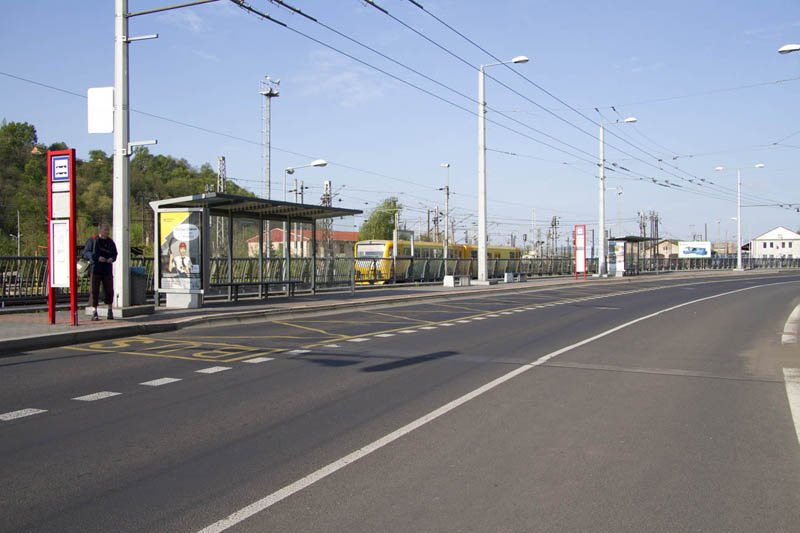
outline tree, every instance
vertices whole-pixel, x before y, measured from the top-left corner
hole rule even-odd
[[[402,209],[402,205],[400,205],[395,197],[391,197],[386,199],[374,209],[373,209],[368,218],[359,229],[358,240],[388,240],[393,238],[394,222],[395,213],[399,213]]]

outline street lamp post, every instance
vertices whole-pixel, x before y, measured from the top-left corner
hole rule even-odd
[[[737,248],[737,271],[743,271],[742,258],[742,231],[741,222],[742,218],[741,215],[741,168],[737,168]],[[764,164],[759,163],[759,164],[754,165],[754,168],[764,168]],[[725,167],[719,166],[714,169],[717,171],[721,171],[725,170]]]
[[[605,227],[605,177],[604,172],[605,168],[604,147],[604,126],[608,124],[629,123],[634,123],[638,121],[635,117],[628,117],[621,121],[617,120],[609,122],[600,122],[599,145],[600,158],[599,167],[599,218],[598,222],[599,240],[598,271],[598,276],[603,277],[607,275],[607,263],[606,258],[608,250],[607,245]]]
[[[311,167],[324,167],[327,165],[327,161],[319,159],[307,164],[291,167],[284,168],[283,195],[283,201],[286,201],[287,190],[286,185],[287,175],[295,174],[294,173],[296,169]],[[284,266],[284,278],[288,280],[289,272],[289,256],[287,232],[287,222],[283,221],[283,244]],[[295,191],[298,189],[295,186]]]
[[[486,153],[485,130],[485,120],[486,104],[484,95],[485,89],[485,68],[493,66],[512,63],[519,64],[529,62],[528,58],[524,56],[518,56],[509,61],[480,65],[479,74],[478,103],[479,103],[478,124],[478,194],[479,198],[478,205],[478,213],[479,217],[478,226],[478,282],[488,282],[487,263],[487,209],[486,186]]]

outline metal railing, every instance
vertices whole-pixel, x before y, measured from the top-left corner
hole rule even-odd
[[[466,275],[477,278],[477,259],[426,259],[406,257],[390,258],[342,258],[317,258],[315,265],[315,282],[318,289],[351,287],[354,281],[356,286],[441,282],[445,275]],[[47,302],[47,257],[0,257],[0,305]],[[502,278],[506,273],[525,274],[530,277],[566,276],[574,274],[574,261],[570,258],[513,259],[489,259],[486,264],[490,278]],[[704,259],[644,258],[626,265],[626,275],[675,271],[730,270],[736,268],[737,260],[735,254]],[[310,290],[312,258],[292,258],[291,272],[284,274],[284,258],[265,258],[261,261],[263,281],[300,280],[299,290]],[[255,258],[236,258],[231,261],[233,271],[232,277],[233,283],[250,283],[259,281],[259,260]],[[759,259],[743,258],[743,267],[748,270],[761,269],[800,269],[800,258],[769,258]],[[211,258],[210,283],[224,285],[228,283],[228,260],[224,258]],[[131,266],[144,267],[147,277],[145,284],[148,297],[153,297],[153,259],[148,257],[131,257]],[[79,298],[89,297],[89,278],[78,280]],[[207,296],[223,295],[227,290],[223,287],[206,288]],[[597,272],[597,259],[587,259],[587,271],[589,275]],[[240,295],[257,294],[258,287],[245,287],[238,291]],[[68,301],[68,291],[59,289],[58,301]]]

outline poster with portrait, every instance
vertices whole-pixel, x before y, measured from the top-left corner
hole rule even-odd
[[[202,218],[202,211],[161,211],[159,215],[160,258],[159,262],[161,289],[201,289],[202,283],[201,267],[202,261],[202,240],[201,236]]]

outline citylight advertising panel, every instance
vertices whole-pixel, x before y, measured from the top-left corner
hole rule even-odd
[[[711,241],[678,241],[678,258],[711,258]]]
[[[201,271],[202,245],[201,229],[202,225],[202,211],[159,211],[160,248],[159,259],[160,289],[201,289],[202,281]]]
[[[608,252],[607,267],[609,276],[618,277],[623,277],[625,270],[625,241],[620,241],[610,240],[608,243]]]

